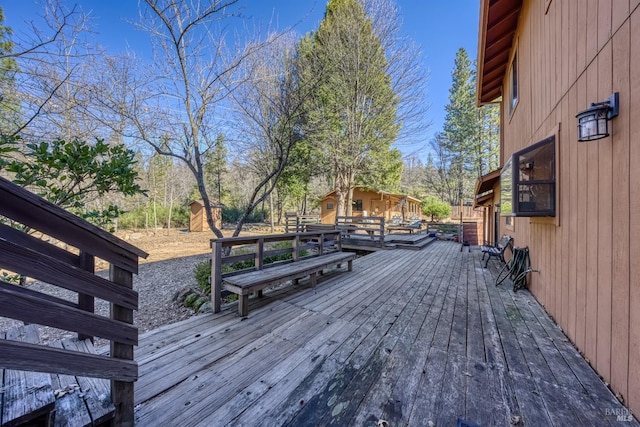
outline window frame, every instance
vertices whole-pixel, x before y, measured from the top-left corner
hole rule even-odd
[[[557,168],[558,163],[557,152],[557,139],[555,134],[552,135],[513,154],[511,158],[512,176],[512,211],[511,216],[520,217],[556,217],[558,205],[557,190],[557,179],[558,175]],[[552,176],[550,178],[538,179],[522,179],[521,166],[520,158],[532,155],[531,153],[540,150],[547,145],[551,145],[547,152],[551,156],[549,170]],[[549,209],[532,209],[527,210],[523,209],[523,203],[533,203],[533,207],[537,205],[536,200],[530,197],[537,197],[533,189],[537,187],[541,188],[548,187],[549,191],[543,194],[547,195],[550,207]],[[536,166],[534,159],[529,162],[523,163],[523,167],[531,168],[533,174]],[[524,187],[530,187],[529,192],[527,195],[528,200],[523,201]]]
[[[517,106],[519,101],[519,97],[518,93],[519,91],[518,78],[518,52],[516,47],[514,51],[513,55],[509,64],[508,87],[509,93],[508,101],[509,103],[509,115],[511,116],[515,110]],[[517,46],[517,42],[515,45]]]

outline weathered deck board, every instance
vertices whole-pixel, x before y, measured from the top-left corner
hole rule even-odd
[[[55,402],[50,374],[7,369],[2,372],[4,382],[0,382],[2,394],[1,398],[0,417],[3,426],[17,425],[37,419],[41,422],[49,422],[51,412],[54,408]],[[13,327],[6,332],[6,339],[8,340],[39,344],[39,338],[37,325],[27,325]],[[1,333],[0,337],[5,339],[5,333]]]
[[[498,266],[482,269],[480,249],[462,252],[458,243],[437,241],[421,251],[398,250],[377,252],[354,261],[352,275],[325,274],[315,289],[303,284],[295,289],[276,290],[256,300],[248,318],[240,319],[231,310],[213,315],[202,315],[142,336],[136,356],[140,364],[140,379],[136,385],[136,423],[141,426],[174,423],[185,425],[331,425],[376,426],[381,419],[392,425],[454,425],[458,416],[481,425],[510,425],[512,416],[521,416],[527,425],[615,425],[615,417],[605,415],[623,408],[528,292],[513,293],[507,286],[496,287],[492,279]]]

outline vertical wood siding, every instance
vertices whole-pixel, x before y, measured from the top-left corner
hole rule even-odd
[[[541,271],[532,275],[531,290],[599,373],[637,414],[640,410],[640,215],[631,215],[640,211],[640,58],[640,0],[587,0],[583,2],[553,1],[545,14],[545,0],[524,1],[516,37],[519,66],[519,101],[511,115],[503,105],[503,158],[552,134],[557,130],[558,156],[557,160],[559,201],[557,224],[547,219],[516,218],[514,230],[500,230],[514,235],[516,246],[529,246],[533,266]],[[610,122],[610,137],[589,143],[578,143],[575,115],[591,103],[605,100],[614,92],[620,92],[620,115]],[[509,82],[505,79],[504,94]]]

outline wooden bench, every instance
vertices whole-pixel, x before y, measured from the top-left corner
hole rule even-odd
[[[505,263],[504,253],[508,247],[513,251],[512,245],[513,239],[510,235],[503,235],[501,239],[497,242],[495,246],[486,245],[482,245],[481,248],[483,255],[482,260],[484,260],[486,254],[487,255],[487,259],[484,267],[487,268],[489,260],[493,257],[497,257],[501,262]]]
[[[316,285],[318,273],[333,265],[340,267],[344,262],[348,264],[348,271],[352,271],[352,262],[356,257],[356,253],[342,252],[340,230],[324,230],[300,233],[215,239],[211,240],[212,250],[212,305],[215,313],[220,311],[222,289],[238,295],[238,312],[243,318],[248,315],[249,294],[254,293],[261,297],[263,289],[289,281],[297,284],[299,280],[308,276],[312,287]],[[223,271],[224,266],[231,266],[252,260],[252,266],[238,271]],[[285,254],[290,254],[290,258],[269,263],[265,261]]]

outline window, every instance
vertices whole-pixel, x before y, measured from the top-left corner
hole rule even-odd
[[[509,115],[513,112],[518,101],[518,76],[517,55],[517,51],[513,57],[510,67],[509,74]]]
[[[332,202],[327,202],[326,207],[327,210],[333,210],[334,208],[334,203]]]
[[[356,199],[358,200],[353,200],[352,207],[353,205],[353,211],[362,211],[363,209],[363,204],[361,199]]]
[[[512,158],[506,162],[501,174],[501,214],[507,216],[522,216],[526,217],[545,216],[555,217],[556,213],[556,168],[555,135],[513,154]]]

